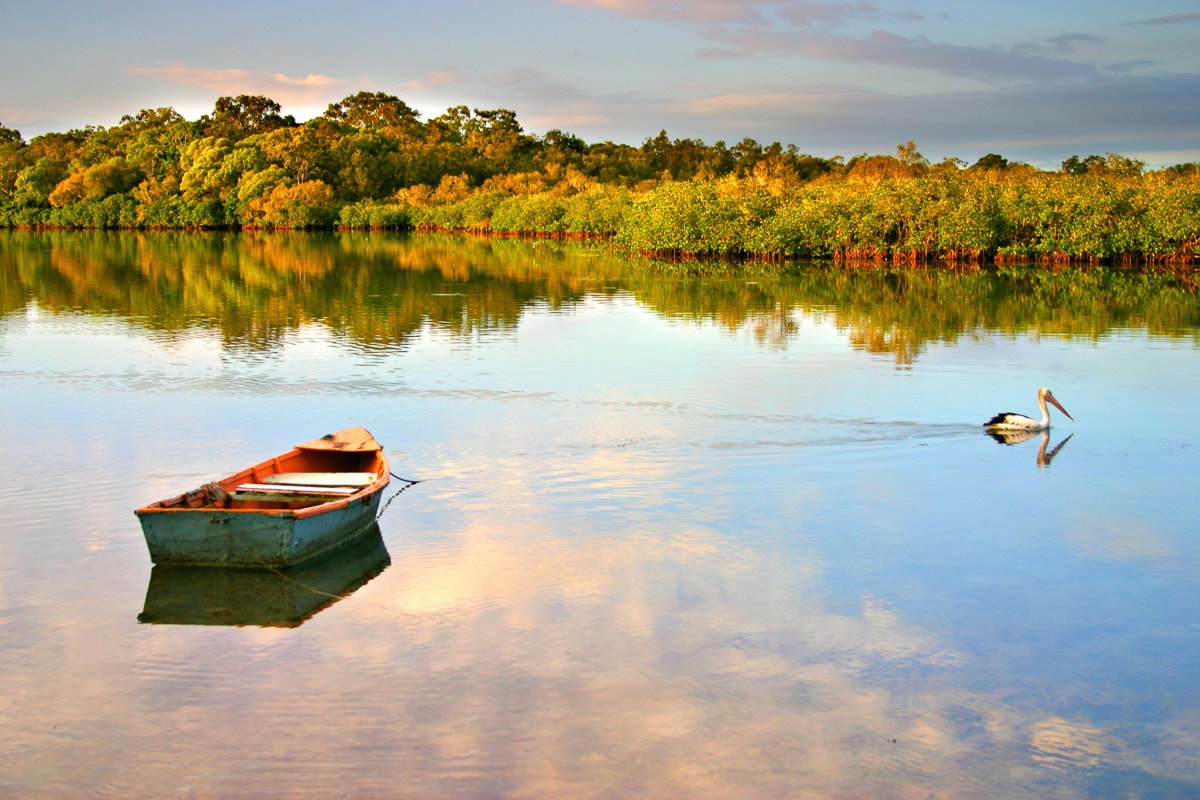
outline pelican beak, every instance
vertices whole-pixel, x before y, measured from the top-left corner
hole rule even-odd
[[[1053,395],[1047,392],[1044,398],[1053,405],[1069,419],[1074,419],[1056,399]]]

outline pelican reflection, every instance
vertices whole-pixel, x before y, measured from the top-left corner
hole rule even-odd
[[[1040,442],[1037,455],[1037,466],[1046,468],[1061,451],[1074,434],[1069,435],[1060,442],[1051,450],[1047,450],[1050,439],[1050,433],[1049,429],[1036,430],[1032,429],[989,429],[986,434],[1003,445],[1015,445],[1040,435]]]

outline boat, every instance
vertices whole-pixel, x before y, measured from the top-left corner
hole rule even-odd
[[[296,566],[277,569],[155,565],[151,571],[143,608],[137,621],[148,624],[277,627],[297,627],[340,600],[344,599],[384,571],[391,563],[378,523],[374,523],[345,546]]]
[[[155,565],[278,568],[297,565],[331,552],[362,534],[375,522],[383,490],[390,481],[389,467],[381,446],[366,429],[357,426],[297,445],[292,450],[190,491],[136,509],[151,558]]]

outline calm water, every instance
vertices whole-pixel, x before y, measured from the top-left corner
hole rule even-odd
[[[0,233],[0,500],[5,513],[0,554],[0,796],[18,798],[644,797],[765,798],[1191,798],[1200,794],[1200,309],[1193,278],[1087,271],[947,274],[818,268],[733,275],[630,263],[599,247],[393,236]],[[386,446],[395,474],[423,481],[396,497],[381,518],[379,539],[299,575],[154,574],[132,509],[351,424],[366,426]],[[1057,417],[1048,438],[1001,446],[978,428],[994,411],[1036,412],[1034,391],[1049,384],[1076,421]]]

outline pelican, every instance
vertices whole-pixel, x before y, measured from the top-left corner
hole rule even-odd
[[[1050,419],[1046,404],[1048,400],[1052,404],[1069,419],[1073,419],[1047,388],[1043,387],[1038,390],[1037,394],[1038,402],[1041,412],[1040,421],[1023,415],[1009,412],[997,414],[985,423],[984,427],[991,431],[1001,430],[1034,431],[1047,430],[1050,426]]]

